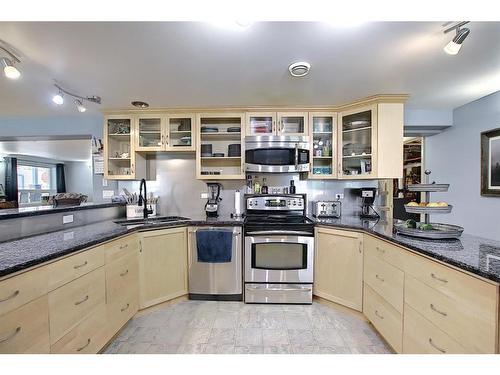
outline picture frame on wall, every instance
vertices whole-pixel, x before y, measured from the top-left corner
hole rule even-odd
[[[481,196],[495,196],[500,197],[500,127],[492,130],[486,131],[481,133]]]

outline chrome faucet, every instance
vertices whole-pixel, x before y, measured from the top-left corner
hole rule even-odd
[[[138,206],[142,206],[143,203],[144,205],[143,214],[143,218],[146,219],[148,218],[148,215],[153,213],[153,209],[148,209],[147,204],[147,194],[146,181],[145,179],[141,179],[140,186],[138,204]],[[142,194],[142,189],[144,185],[144,197]]]

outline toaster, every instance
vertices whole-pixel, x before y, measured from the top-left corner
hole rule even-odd
[[[341,201],[313,201],[312,204],[312,213],[314,217],[321,218],[330,218],[328,217],[339,218],[341,215]]]

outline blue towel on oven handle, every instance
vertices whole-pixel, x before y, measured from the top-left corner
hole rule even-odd
[[[212,229],[208,230],[198,229],[196,233],[197,253],[199,262],[214,263],[224,263],[231,262],[232,254],[232,244],[233,232],[229,230],[214,230]]]

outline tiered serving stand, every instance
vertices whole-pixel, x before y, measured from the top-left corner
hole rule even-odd
[[[424,214],[424,224],[432,224],[432,229],[426,230],[418,229],[418,222],[417,224],[417,228],[407,228],[405,223],[394,224],[397,232],[404,235],[429,239],[455,239],[461,236],[464,230],[464,228],[455,225],[438,223],[430,223],[430,214],[446,214],[451,212],[453,207],[450,205],[442,207],[412,206],[404,205],[407,213]],[[422,184],[418,184],[408,185],[408,190],[415,192],[425,192],[425,202],[429,203],[431,193],[438,192],[447,192],[450,184],[444,184],[428,183],[429,177],[432,171],[426,170],[426,183]]]

